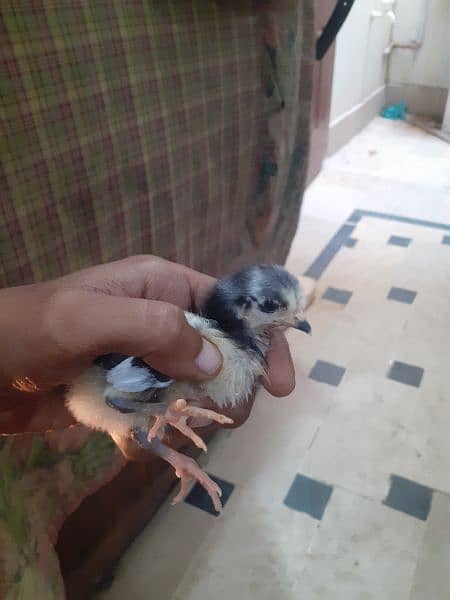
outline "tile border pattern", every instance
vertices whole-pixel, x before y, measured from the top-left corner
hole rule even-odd
[[[322,251],[305,271],[304,275],[315,280],[319,279],[342,247],[352,248],[357,242],[352,234],[358,223],[364,218],[372,218],[419,226],[450,232],[450,224],[435,222],[407,217],[400,215],[360,209],[355,209],[344,224],[340,226],[336,232]],[[391,475],[390,480],[391,484],[389,493],[383,504],[422,520],[427,520],[433,490],[413,481],[407,480],[397,475]],[[393,494],[392,487],[395,482],[407,482],[412,491],[417,490],[426,490],[425,500],[418,498],[427,505],[415,507],[418,500],[412,492],[411,498],[404,497],[398,498]],[[450,235],[443,235],[442,244],[450,243]]]
[[[409,224],[446,231],[450,231],[450,224],[441,223],[412,218],[394,214],[365,210],[357,209],[352,212],[346,223],[339,227],[337,231],[319,255],[303,274],[315,280],[319,279],[342,247],[348,247],[351,236],[357,224],[364,218],[373,218]]]
[[[318,280],[342,247],[352,248],[358,241],[351,235],[362,218],[373,218],[415,225],[450,232],[450,224],[434,222],[387,213],[365,210],[355,209],[344,224],[339,227],[329,242],[304,273],[305,276]],[[428,516],[433,490],[416,482],[403,478],[398,475],[391,475],[389,492],[382,504],[416,518],[426,521]],[[288,508],[305,512],[314,518],[320,521],[332,494],[333,484],[318,481],[297,472],[286,497],[284,503]],[[184,501],[212,515],[217,516],[206,493],[197,483]],[[233,492],[234,484],[212,475],[215,481],[226,488],[225,492],[224,505]],[[442,243],[446,244],[450,236],[444,235]],[[300,490],[308,482],[307,490]],[[341,378],[345,372],[345,368],[337,367],[343,370]],[[331,367],[336,367],[335,365],[323,363]],[[305,498],[302,492],[306,492]]]

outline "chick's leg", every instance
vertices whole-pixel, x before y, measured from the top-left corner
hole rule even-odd
[[[181,485],[179,493],[172,499],[172,505],[179,503],[185,498],[189,490],[190,483],[195,479],[206,490],[210,497],[217,512],[221,512],[222,506],[220,499],[222,492],[220,488],[200,467],[192,458],[185,456],[162,443],[159,439],[155,438],[149,441],[146,432],[141,430],[134,430],[132,434],[135,440],[143,447],[149,449],[172,465],[177,476],[180,480]]]
[[[185,399],[179,399],[168,407],[165,414],[157,416],[154,423],[148,433],[148,441],[155,439],[160,429],[163,425],[168,424],[180,431],[184,435],[193,441],[195,445],[206,452],[207,448],[202,439],[194,432],[192,428],[187,425],[187,419],[190,417],[203,417],[217,422],[221,424],[233,424],[232,419],[214,411],[188,405]]]
[[[154,418],[154,421],[148,432],[148,442],[157,437],[162,438],[166,423],[178,430],[188,438],[192,440],[194,444],[205,452],[207,452],[207,448],[201,437],[197,435],[191,427],[186,424],[189,417],[203,417],[217,422],[223,424],[232,424],[233,420],[214,411],[197,407],[187,405],[186,400],[180,399],[168,407],[163,403],[148,403],[109,393],[105,397],[106,404],[119,412],[127,414],[138,413]]]

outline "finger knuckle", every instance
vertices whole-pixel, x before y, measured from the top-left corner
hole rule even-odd
[[[58,289],[50,295],[44,311],[42,322],[45,332],[49,339],[58,347],[62,349],[66,346],[67,340],[71,340],[71,334],[77,330],[77,320],[76,315],[78,315],[82,301],[82,295],[79,290],[71,289]]]
[[[137,264],[146,263],[155,263],[161,260],[159,258],[149,254],[138,254],[125,259],[131,263]]]
[[[162,342],[161,346],[170,346],[179,340],[186,322],[183,312],[176,306],[169,304],[163,304],[160,308],[158,317],[160,326],[162,330],[161,340]]]

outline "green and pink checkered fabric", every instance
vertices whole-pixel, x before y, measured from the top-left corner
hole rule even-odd
[[[259,261],[284,261],[296,227],[304,184],[308,149],[314,32],[311,0],[2,0],[0,11],[0,287],[45,280],[96,263],[139,253],[154,253],[218,275],[241,264]],[[87,434],[87,440],[74,439],[68,447],[67,431],[46,435],[1,440],[0,458],[4,499],[0,512],[0,543],[8,560],[0,563],[0,597],[62,598],[63,584],[52,542],[64,517],[120,466],[109,440],[100,434]]]
[[[138,253],[154,253],[218,275],[236,263],[259,259],[283,260],[296,226],[304,179],[307,151],[312,58],[312,1],[138,0],[3,0],[0,15],[1,112],[0,287],[44,280],[92,264]]]

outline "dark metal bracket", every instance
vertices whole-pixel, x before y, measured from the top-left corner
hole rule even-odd
[[[338,0],[333,12],[325,27],[316,43],[316,60],[322,60],[328,50],[334,41],[340,29],[344,23],[354,3],[354,0]]]

